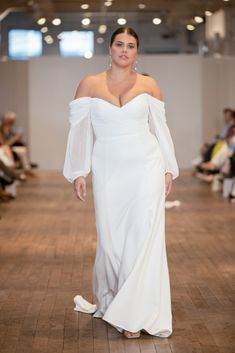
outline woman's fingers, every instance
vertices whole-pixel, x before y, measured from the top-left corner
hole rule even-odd
[[[80,200],[85,201],[85,194],[86,196],[85,189],[85,185],[81,183],[82,184],[79,184],[77,191],[77,195]]]
[[[75,192],[77,197],[78,198],[82,201],[85,201],[86,191],[86,185],[85,180],[79,180],[81,181],[76,181],[74,187]]]
[[[172,178],[167,176],[166,177],[166,182],[165,197],[166,197],[170,194],[172,187]]]
[[[167,191],[166,196],[168,196],[170,194],[172,186],[172,182],[169,181],[167,184]]]
[[[86,201],[85,200],[83,196],[82,187],[81,183],[78,188],[76,190],[77,197],[82,201]]]

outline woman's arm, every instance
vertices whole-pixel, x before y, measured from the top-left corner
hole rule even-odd
[[[156,80],[150,77],[147,77],[149,87],[152,93],[152,96],[158,100],[163,102],[163,96],[159,85]],[[165,175],[166,189],[166,197],[168,196],[172,189],[173,175],[173,173],[166,167]],[[165,122],[161,132],[159,130],[159,133],[164,133],[165,141],[163,142],[167,141],[170,148],[172,147],[172,154],[174,154],[174,150],[173,145],[169,131],[169,130]],[[155,123],[153,122],[155,133],[157,135],[156,131],[159,129],[156,127],[157,121],[156,123],[156,119],[163,119],[163,121],[165,117],[156,117],[155,119]]]

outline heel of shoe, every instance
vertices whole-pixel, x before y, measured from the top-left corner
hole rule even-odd
[[[135,332],[129,332],[125,330],[123,332],[124,337],[129,338],[127,339],[139,338],[141,334],[141,331]]]

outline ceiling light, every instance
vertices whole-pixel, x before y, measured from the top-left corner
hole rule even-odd
[[[107,8],[108,7],[112,5],[112,2],[110,1],[105,1],[104,4]]]
[[[60,25],[61,23],[61,19],[60,18],[56,18],[52,20],[52,24],[56,26]]]
[[[60,41],[62,38],[62,34],[61,33],[57,35],[57,37]]]
[[[45,40],[47,44],[52,44],[54,41],[51,35],[48,35],[44,37],[44,41]]]
[[[159,18],[153,18],[152,22],[156,25],[158,25],[163,21]]]
[[[83,18],[81,22],[83,25],[88,26],[90,24],[91,20],[88,18]]]
[[[205,10],[205,15],[207,16],[211,16],[213,13],[212,12],[207,10],[206,12]]]
[[[107,30],[107,26],[105,25],[100,25],[98,29],[99,33],[104,34]]]
[[[92,57],[93,55],[94,54],[90,51],[86,51],[84,54],[84,57],[88,59]]]
[[[89,8],[90,5],[88,4],[83,4],[79,7],[81,7],[81,9],[85,10]]]
[[[204,22],[203,18],[200,16],[195,16],[194,19],[196,23],[200,23]]]
[[[40,18],[39,18],[37,22],[40,26],[41,25],[45,24],[46,20],[46,18],[44,17]]]
[[[99,36],[96,40],[98,44],[100,44],[104,43],[104,38],[100,37]]]
[[[118,18],[117,23],[120,25],[125,25],[127,22],[128,21],[124,18]]]
[[[191,25],[192,24],[187,24],[186,26],[187,30],[191,31],[195,30],[195,26]]]
[[[225,2],[229,2],[229,0],[222,0]]]
[[[146,8],[146,5],[142,3],[141,3],[139,4],[138,5],[139,9],[143,9]]]
[[[40,31],[43,33],[49,32],[48,31],[48,27],[42,27]]]

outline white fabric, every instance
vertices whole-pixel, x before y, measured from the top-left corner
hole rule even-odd
[[[4,149],[5,148],[0,147],[0,160],[8,167],[14,167],[14,163],[13,159],[11,159]]]
[[[97,306],[94,304],[89,303],[88,301],[84,299],[81,295],[76,295],[74,298],[75,307],[74,310],[86,313],[93,313],[97,311]]]
[[[115,327],[120,331],[124,329],[131,331],[144,330],[150,334],[162,337],[168,337],[172,332],[172,321],[170,287],[165,240],[165,171],[172,172],[174,180],[179,174],[174,149],[169,130],[166,124],[164,102],[152,97],[147,92],[137,96],[122,107],[118,107],[104,100],[97,98],[83,97],[70,102],[70,119],[71,125],[69,134],[63,174],[71,182],[79,175],[87,176],[92,170],[93,193],[96,219],[97,239],[96,255],[93,271],[93,295],[97,309],[93,316],[101,318]],[[86,304],[86,310],[92,309],[93,304]]]

